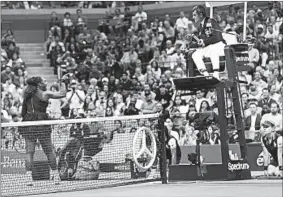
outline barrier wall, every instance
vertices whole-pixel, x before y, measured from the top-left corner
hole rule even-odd
[[[248,158],[247,160],[250,166],[251,171],[263,171],[263,161],[261,156],[260,158],[260,153],[262,152],[262,148],[260,143],[253,143],[251,144],[247,144],[247,152]],[[204,163],[207,164],[217,164],[222,163],[221,158],[221,149],[220,145],[202,145],[200,150],[201,154],[205,159]],[[181,164],[188,164],[190,163],[187,158],[187,155],[190,153],[195,152],[196,148],[195,146],[181,146],[182,157],[181,160]],[[230,144],[229,146],[229,150],[234,154],[240,155],[240,149],[239,145],[234,144]]]
[[[1,150],[1,170],[2,174],[25,174],[25,160],[23,154],[19,154],[15,151]],[[263,171],[263,163],[261,157],[259,156],[262,151],[261,144],[257,143],[252,144],[247,144],[248,158],[248,162],[251,168],[251,171]],[[201,145],[201,154],[206,158],[204,163],[209,164],[221,163],[220,145]],[[181,146],[182,157],[181,160],[181,164],[189,164],[189,161],[187,159],[187,154],[190,153],[195,152],[195,146]],[[126,170],[127,166],[111,163],[102,163],[102,166],[105,166],[105,170],[111,171],[120,170]],[[47,161],[46,157],[42,150],[37,150],[35,156],[35,161]],[[229,149],[235,154],[240,154],[240,149],[238,145],[231,144]]]

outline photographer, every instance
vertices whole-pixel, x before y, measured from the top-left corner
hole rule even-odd
[[[72,80],[70,85],[71,91],[67,92],[66,97],[70,107],[69,107],[71,112],[74,109],[82,109],[83,107],[84,101],[86,96],[83,90],[79,90],[77,89],[77,85],[78,85],[76,80]]]
[[[131,97],[130,100],[129,106],[125,109],[124,115],[137,115],[139,114],[140,110],[135,107],[137,100],[135,97]]]
[[[256,48],[259,50],[261,58],[261,66],[265,68],[266,67],[266,63],[268,59],[269,48],[269,44],[265,38],[264,36],[259,36],[259,37]]]

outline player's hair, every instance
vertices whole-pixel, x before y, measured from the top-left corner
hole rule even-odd
[[[26,80],[27,86],[24,92],[24,100],[28,100],[32,98],[33,96],[37,91],[37,85],[42,82],[42,78],[40,77],[32,77]]]
[[[200,5],[197,6],[196,5],[193,9],[193,13],[195,10],[198,15],[202,14],[204,18],[205,16],[206,18],[206,11],[204,6]]]

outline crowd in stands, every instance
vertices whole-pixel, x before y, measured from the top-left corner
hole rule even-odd
[[[129,6],[133,6],[143,4],[162,3],[162,1],[153,1],[149,2],[145,1],[146,2],[130,1],[63,1],[58,3],[53,1],[46,2],[46,3],[39,1],[1,1],[1,9],[40,9],[53,8],[51,9],[60,8],[82,8],[86,9],[99,8],[112,8]]]
[[[47,111],[52,119],[65,119],[74,118],[78,115],[86,117],[103,117],[129,115],[148,114],[160,112],[166,114],[166,122],[174,121],[174,129],[179,129],[180,145],[191,145],[196,143],[196,134],[203,129],[201,144],[220,144],[216,91],[201,90],[189,95],[178,94],[174,89],[173,78],[179,78],[187,76],[187,56],[184,52],[185,48],[189,47],[191,41],[186,36],[196,28],[188,13],[182,12],[177,20],[171,19],[168,13],[162,19],[157,17],[151,22],[140,5],[137,12],[132,12],[128,6],[123,10],[117,8],[112,16],[109,12],[106,20],[99,20],[99,26],[95,29],[89,29],[87,18],[83,14],[81,9],[77,9],[77,16],[72,16],[67,11],[62,19],[57,16],[56,12],[51,12],[50,27],[45,45],[47,57],[54,70],[54,74],[62,73],[63,82],[68,86],[68,92],[65,99],[57,100],[51,100]],[[276,122],[276,129],[282,132],[283,78],[282,51],[283,41],[283,10],[275,3],[270,2],[267,9],[262,10],[254,5],[247,13],[247,41],[249,45],[249,57],[251,72],[244,71],[239,73],[239,80],[247,82],[240,84],[241,95],[246,133],[247,142],[254,142],[259,140],[258,135],[260,128],[260,122],[267,119]],[[9,39],[5,49],[2,48],[2,57],[6,57],[9,61],[5,65],[2,72],[2,87],[2,110],[12,119],[11,106],[17,106],[15,110],[20,118],[21,97],[15,97],[14,92],[20,92],[24,84],[24,65],[15,50],[12,32],[8,32],[1,41]],[[231,5],[228,12],[219,12],[215,7],[213,16],[224,32],[234,32],[242,36],[244,18],[242,9]],[[234,144],[238,140],[233,111],[233,103],[228,99],[226,111],[229,128],[229,142]],[[59,90],[58,84],[54,83],[50,88],[53,92]],[[14,65],[22,65],[17,71]]]
[[[22,95],[23,89],[25,85],[25,81],[27,76],[26,66],[24,61],[20,57],[20,50],[17,46],[15,37],[12,30],[7,30],[3,35],[1,39],[1,99],[1,122],[18,121],[20,120],[21,108],[23,100]],[[2,132],[1,137],[9,141],[13,139],[13,135],[9,132]]]

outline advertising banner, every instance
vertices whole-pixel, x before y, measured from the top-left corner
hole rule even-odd
[[[250,143],[252,144],[247,144],[247,156],[248,154],[247,162],[250,166],[250,170],[253,171],[263,171],[263,159],[261,154],[262,152],[262,148],[260,143]],[[200,148],[201,155],[204,157],[204,164],[217,164],[222,163],[221,152],[221,146],[219,145],[201,145]],[[190,163],[187,158],[187,155],[194,152],[195,154],[196,146],[181,146],[181,164],[190,164]],[[240,149],[239,145],[234,144],[230,144],[229,147],[229,151],[236,155],[240,156]]]
[[[13,150],[1,150],[1,173],[6,174],[21,174],[25,173],[25,155],[17,152]],[[261,155],[262,150],[260,142],[253,144],[247,144],[248,158],[247,162],[250,166],[250,171],[263,171],[263,159]],[[205,164],[213,164],[222,163],[221,154],[221,149],[220,145],[202,145],[200,151],[205,160],[204,161]],[[128,164],[116,163],[101,163],[101,170],[106,172],[113,171],[131,171],[130,168],[131,168]],[[181,164],[188,164],[190,163],[187,158],[187,155],[190,153],[195,152],[196,146],[181,146],[181,151],[182,155],[181,160]],[[35,161],[47,161],[46,157],[42,150],[36,150],[35,157]],[[240,149],[238,145],[233,144],[229,146],[229,150],[235,154],[240,155]]]

